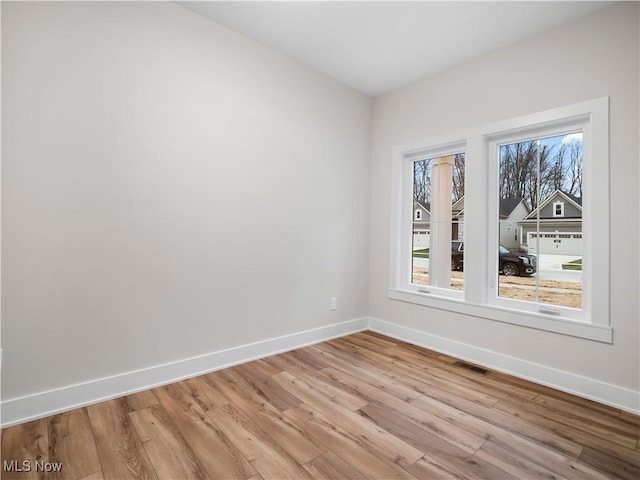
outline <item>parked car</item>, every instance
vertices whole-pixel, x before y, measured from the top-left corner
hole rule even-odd
[[[536,257],[533,255],[512,252],[500,244],[499,249],[499,273],[508,276],[526,276],[536,273]],[[464,263],[464,241],[452,241],[451,269],[462,271]]]

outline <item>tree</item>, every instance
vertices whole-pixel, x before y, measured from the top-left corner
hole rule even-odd
[[[539,200],[548,188],[543,188],[543,178],[548,182],[550,167],[550,147],[534,140],[507,145],[500,147],[500,198],[524,198],[531,208],[536,208]]]
[[[431,203],[431,166],[432,162],[431,159],[427,159],[414,162],[414,202],[419,202],[425,205]]]
[[[568,180],[568,184],[567,193],[568,193],[577,197],[582,197],[583,177],[583,158],[582,139],[580,138],[574,137],[570,140],[562,145],[569,145]]]
[[[464,196],[465,188],[465,153],[457,153],[455,157],[453,169],[452,186],[452,200],[454,203],[458,200]]]
[[[427,159],[414,162],[414,200],[426,205],[431,203],[432,185],[431,179],[432,175],[432,159]],[[465,153],[459,153],[455,155],[452,176],[452,203],[458,200],[464,195],[465,187]]]
[[[577,197],[582,197],[582,144],[581,135],[571,134],[544,140],[535,140],[505,145],[500,148],[500,198],[524,198],[532,209],[536,208],[539,202],[543,201],[556,190],[560,190]]]

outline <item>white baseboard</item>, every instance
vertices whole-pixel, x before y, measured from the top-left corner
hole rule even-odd
[[[1,428],[7,427],[88,405],[134,393],[243,363],[339,337],[366,330],[368,326],[368,318],[361,318],[274,338],[160,365],[81,383],[17,398],[6,400],[0,403],[1,421]]]
[[[524,379],[633,413],[640,414],[640,392],[627,389],[600,381],[506,355],[399,325],[375,318],[369,318],[369,329],[378,333],[480,365]]]
[[[207,354],[86,382],[4,401],[0,403],[1,420],[0,428],[7,427],[171,383],[206,373],[358,332],[369,330],[487,367],[636,414],[640,414],[640,393],[603,382],[452,340],[375,318],[361,318],[214,352]]]

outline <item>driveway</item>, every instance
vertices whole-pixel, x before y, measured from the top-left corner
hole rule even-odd
[[[538,258],[538,275],[541,280],[555,280],[562,281],[581,282],[582,271],[562,270],[562,264],[580,257],[561,255],[541,254]],[[428,268],[429,264],[429,259],[423,258],[413,258],[413,265],[417,267],[424,267]]]
[[[581,257],[575,256],[544,254],[540,254],[538,257],[538,262],[539,278],[546,280],[572,281],[576,282],[580,282],[582,277],[582,272],[573,270],[562,270],[562,264],[563,264]]]

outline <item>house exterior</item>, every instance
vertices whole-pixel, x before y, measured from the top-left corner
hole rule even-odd
[[[500,244],[510,249],[516,250],[520,248],[520,235],[518,226],[518,222],[523,219],[531,212],[523,198],[509,198],[500,200],[500,210],[499,214],[500,230]],[[452,240],[464,240],[464,195],[452,205]]]
[[[518,222],[521,242],[520,248],[529,253],[569,255],[582,256],[582,198],[570,195],[560,190],[556,190],[535,209],[522,220]]]
[[[500,244],[511,250],[517,250],[521,248],[521,239],[522,237],[519,226],[519,222],[528,216],[531,211],[524,199],[520,197],[500,199],[499,212],[499,230]]]
[[[452,206],[452,240],[464,240],[464,196],[463,196],[455,202]]]
[[[431,215],[430,208],[430,204],[424,204],[420,202],[414,202],[413,215],[413,250],[424,249],[429,248],[430,232],[430,221]],[[464,237],[464,197],[462,197],[452,205],[452,240],[462,240]]]
[[[511,250],[519,250],[530,253],[557,254],[582,256],[582,199],[568,194],[557,189],[553,194],[546,198],[537,208],[532,211],[525,200],[519,197],[501,199],[499,206],[499,228],[500,244]],[[429,248],[431,205],[414,202],[413,219],[413,250]],[[452,204],[452,240],[464,240],[464,196]],[[538,238],[538,221],[540,238]]]
[[[430,208],[430,204],[424,204],[420,202],[414,202],[413,215],[413,250],[424,249],[429,248],[430,230],[430,219],[431,215]]]

